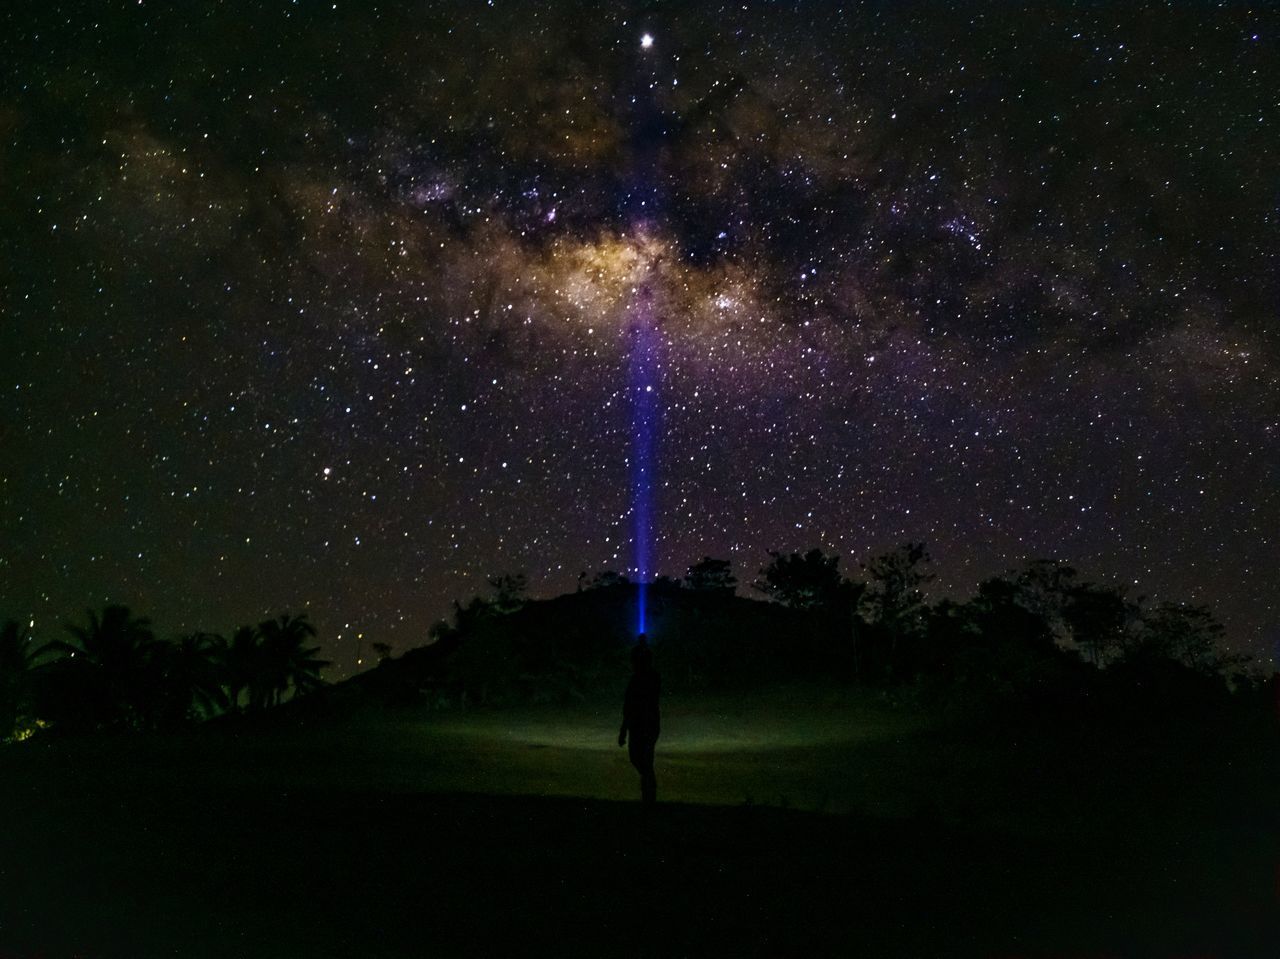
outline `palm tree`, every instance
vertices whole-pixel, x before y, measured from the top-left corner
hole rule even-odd
[[[331,663],[315,658],[320,647],[304,648],[307,640],[316,636],[315,629],[304,613],[296,616],[283,614],[274,620],[263,621],[258,628],[261,639],[261,656],[258,688],[250,696],[261,706],[279,704],[292,684],[295,697],[324,685],[319,673]]]
[[[201,632],[181,636],[175,643],[163,645],[161,658],[164,685],[170,695],[170,706],[168,720],[178,722],[207,718],[225,710],[227,705],[227,697],[222,688],[223,674],[223,650],[226,643],[221,637]]]
[[[31,691],[31,683],[36,652],[32,646],[30,633],[27,627],[13,620],[8,620],[0,629],[0,743],[14,736],[29,707]]]
[[[90,609],[87,626],[65,625],[75,642],[55,640],[42,647],[37,654],[58,653],[63,657],[51,665],[50,681],[56,718],[65,725],[104,726],[119,725],[140,726],[151,722],[156,690],[157,643],[147,619],[134,616],[126,606],[107,605],[100,616]]]
[[[221,645],[223,680],[226,690],[227,711],[239,712],[241,693],[249,689],[251,703],[261,656],[257,627],[245,625],[235,630],[229,643],[223,641]]]

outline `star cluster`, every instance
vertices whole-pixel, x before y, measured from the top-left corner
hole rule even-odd
[[[1277,155],[1280,77],[1275,22],[1240,4],[854,4],[276,3],[157,4],[131,1],[0,12],[0,389],[0,612],[51,627],[89,603],[124,600],[168,629],[219,628],[275,610],[307,608],[345,669],[370,637],[415,646],[452,599],[482,590],[487,574],[525,570],[537,595],[572,589],[580,571],[631,564],[627,328],[643,290],[658,334],[661,420],[655,495],[655,568],[673,575],[701,555],[728,556],[748,581],[770,549],[825,548],[853,560],[910,537],[930,543],[943,592],[959,592],[1030,557],[1056,556],[1150,596],[1212,604],[1240,646],[1266,655],[1280,631],[1273,579],[1280,552],[1280,390]]]

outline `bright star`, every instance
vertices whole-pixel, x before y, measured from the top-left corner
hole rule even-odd
[[[654,40],[651,34],[646,33],[641,37],[640,44],[643,49],[649,49],[653,46]]]

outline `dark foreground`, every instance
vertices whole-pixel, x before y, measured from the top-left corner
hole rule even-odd
[[[612,803],[464,796],[236,796],[164,810],[134,798],[132,809],[66,800],[71,816],[57,835],[12,822],[5,843],[4,938],[11,956],[256,956],[597,955],[1140,956],[1266,956],[1276,930],[1256,895],[1274,864],[1243,848],[1231,863],[1204,861],[1210,850],[1191,842],[1183,853],[1153,859],[1145,849],[1120,842],[1104,849],[1083,847],[1066,837],[1028,845],[919,822],[887,823],[754,808],[667,807],[646,827],[635,808]]]
[[[1158,854],[1120,838],[1100,849],[1062,836],[1031,843],[972,833],[926,821],[880,822],[761,808],[665,807],[647,824],[633,806],[595,801],[455,795],[296,794],[261,796],[230,792],[175,807],[163,796],[60,796],[55,805],[66,815],[57,824],[10,806],[3,845],[5,894],[0,914],[7,956],[390,956],[527,954],[673,956],[681,955],[1060,956],[1267,956],[1275,945],[1274,861],[1257,837],[1193,837]]]
[[[1134,763],[1130,747],[1085,770],[1106,744],[1070,755],[1040,746],[1007,750],[981,781],[993,784],[986,799],[972,787],[972,811],[943,795],[902,812],[835,815],[756,805],[662,803],[647,822],[637,804],[597,799],[429,791],[398,765],[302,731],[252,749],[241,734],[222,739],[105,740],[7,750],[0,757],[0,957],[198,957],[655,956],[1271,957],[1280,954],[1277,816],[1257,750],[1237,741],[1229,753],[1207,750],[1205,741],[1161,750],[1162,762]],[[869,747],[850,747],[850,767],[892,771],[890,759],[915,764],[929,782],[928,740],[902,735],[878,761]],[[936,742],[933,762],[972,769],[980,749]],[[519,747],[553,771],[572,757],[551,747]],[[301,735],[310,737],[315,752],[297,759]],[[668,761],[668,783],[690,768]],[[714,777],[719,758],[695,767]],[[527,768],[531,793],[538,791],[536,769]],[[1087,776],[1092,788],[1067,793]],[[318,771],[304,777],[290,762]]]

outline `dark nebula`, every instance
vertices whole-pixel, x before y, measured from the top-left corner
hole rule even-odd
[[[110,598],[151,616],[163,632],[230,625],[305,607],[343,670],[353,666],[360,634],[407,648],[492,573],[526,570],[536,595],[572,590],[580,571],[632,566],[627,321],[643,286],[661,342],[654,570],[676,575],[702,555],[728,556],[748,582],[772,549],[823,548],[855,561],[908,538],[929,543],[941,593],[965,594],[980,579],[1040,556],[1069,559],[1088,577],[1129,583],[1131,594],[1210,604],[1227,623],[1234,645],[1267,656],[1280,631],[1275,578],[1280,562],[1280,186],[1278,19],[1240,4],[735,3],[731,4],[156,2],[5,4],[0,19],[0,615],[34,619],[38,633]]]

